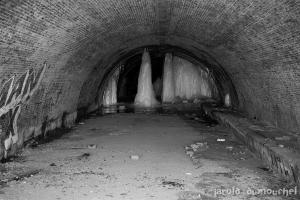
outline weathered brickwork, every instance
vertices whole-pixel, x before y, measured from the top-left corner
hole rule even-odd
[[[230,76],[236,88],[239,98],[241,110],[260,120],[267,121],[284,129],[295,131],[300,131],[300,21],[300,2],[296,0],[192,0],[139,0],[35,0],[1,0],[0,8],[0,81],[2,85],[15,74],[17,80],[27,69],[39,69],[45,61],[49,64],[41,83],[38,89],[28,103],[22,107],[18,123],[24,133],[23,138],[29,138],[33,135],[41,134],[40,128],[44,122],[60,118],[66,113],[74,113],[78,107],[85,107],[92,103],[97,93],[98,83],[105,72],[124,54],[134,49],[142,46],[167,44],[181,47],[201,57],[203,50],[211,55],[225,70]]]

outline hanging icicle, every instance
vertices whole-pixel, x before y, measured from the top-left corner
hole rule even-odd
[[[175,101],[175,93],[174,82],[174,78],[172,62],[172,55],[171,53],[167,53],[165,57],[164,65],[163,78],[162,101],[170,103]]]
[[[142,58],[142,62],[139,75],[138,82],[138,88],[137,93],[135,99],[135,105],[146,107],[152,107],[158,104],[158,101],[156,100],[153,88],[152,81],[151,61],[149,53],[145,48]]]
[[[104,106],[108,106],[113,105],[117,103],[117,85],[119,77],[120,72],[122,69],[122,67],[119,67],[114,73],[108,82],[106,90],[104,91],[103,100],[103,104]]]

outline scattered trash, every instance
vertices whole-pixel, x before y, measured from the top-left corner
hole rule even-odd
[[[80,125],[84,125],[86,123],[82,122],[77,123]]]
[[[229,149],[227,150],[232,151],[233,149],[233,147],[231,146],[227,146],[226,149]]]
[[[13,181],[23,181],[25,178],[32,177],[40,172],[42,170],[36,169],[35,170],[31,170],[23,172],[12,177],[10,177],[6,179],[1,179],[0,182],[0,186],[6,183]]]
[[[78,156],[78,160],[86,159],[92,154],[88,153],[83,153],[82,155]]]
[[[189,146],[194,150],[192,151],[196,151],[203,150],[201,151],[208,149],[208,147],[207,142],[201,143],[203,142],[198,142]]]
[[[194,152],[201,151],[206,151],[209,147],[207,143],[208,142],[198,142],[194,144],[189,145],[191,146],[186,146],[185,148],[186,154],[190,156],[192,158],[193,158]]]
[[[218,138],[217,141],[220,142],[225,142],[226,140],[222,138]]]
[[[139,160],[140,156],[139,158],[139,155],[132,155],[131,154],[130,159],[135,160]]]
[[[284,148],[284,145],[280,144],[278,146],[282,148]]]
[[[179,183],[174,181],[164,181],[162,182],[163,186],[165,186],[174,187],[183,189],[184,188],[184,184]]]
[[[88,149],[96,149],[97,147],[97,145],[93,144],[89,144],[88,147]]]

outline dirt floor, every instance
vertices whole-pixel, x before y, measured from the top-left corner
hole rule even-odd
[[[294,187],[276,177],[258,160],[254,158],[244,146],[234,139],[229,130],[219,125],[211,127],[193,114],[188,114],[180,116],[175,114],[119,113],[99,117],[96,116],[78,124],[73,130],[54,141],[31,148],[26,148],[21,155],[10,162],[1,164],[1,179],[0,200],[107,200],[132,199],[141,200],[156,199],[160,200],[243,199],[298,199],[293,195],[289,198],[282,195],[268,194],[261,190],[259,194],[257,189],[267,189],[274,191],[285,188],[289,189]]]

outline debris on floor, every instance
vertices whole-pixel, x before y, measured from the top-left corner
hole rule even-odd
[[[88,153],[83,153],[82,155],[78,156],[78,160],[88,159],[88,157],[92,154]]]
[[[227,141],[223,138],[218,138],[217,141],[220,142],[224,142]]]
[[[139,160],[140,156],[138,155],[131,155],[130,158],[132,160]]]
[[[162,183],[163,187],[167,187],[171,189],[172,188],[177,188],[184,189],[184,184],[180,183],[178,183],[180,182],[176,180],[174,181],[169,181],[166,180],[162,181]]]
[[[195,143],[185,147],[186,154],[190,156],[192,158],[194,154],[194,152],[201,151],[206,151],[209,147],[207,143],[208,142],[198,142],[196,143]]]
[[[39,169],[29,169],[25,168],[27,169],[15,169],[16,171],[20,171],[13,174],[7,173],[1,173],[0,181],[0,185],[7,183],[11,181],[18,181],[26,179],[24,178],[32,177],[37,174],[40,173],[41,170]]]
[[[230,151],[234,150],[233,149],[233,146],[226,146],[226,149]]]
[[[271,199],[271,196],[250,196],[245,193],[237,196],[227,195],[221,195],[213,196],[215,191],[238,186],[243,191],[247,191],[247,188],[259,189],[264,188],[275,188],[287,187],[285,182],[280,182],[279,177],[274,176],[269,170],[256,168],[263,166],[260,161],[252,157],[244,145],[230,137],[231,133],[222,126],[208,127],[203,123],[193,120],[186,120],[180,116],[171,115],[121,114],[115,114],[112,121],[112,114],[85,121],[86,125],[68,135],[68,139],[55,140],[38,148],[26,150],[23,155],[24,160],[16,159],[0,167],[0,181],[12,177],[16,177],[8,182],[0,182],[0,199],[10,200],[21,199],[40,200],[42,195],[44,200],[61,199],[143,199],[147,200],[158,199],[194,200],[221,199]],[[13,181],[20,178],[23,170],[28,172],[33,169],[42,169],[39,174],[29,173],[29,177],[21,181]],[[123,132],[126,130],[129,134],[117,137],[109,136],[109,133]],[[185,155],[183,147],[188,144],[185,150],[193,155],[191,159]],[[217,142],[217,138],[225,138],[226,142]],[[97,149],[88,149],[89,145],[97,145]],[[197,112],[188,112],[192,115],[197,116]],[[97,130],[96,134],[89,129]],[[118,121],[118,128],[114,125]]]

